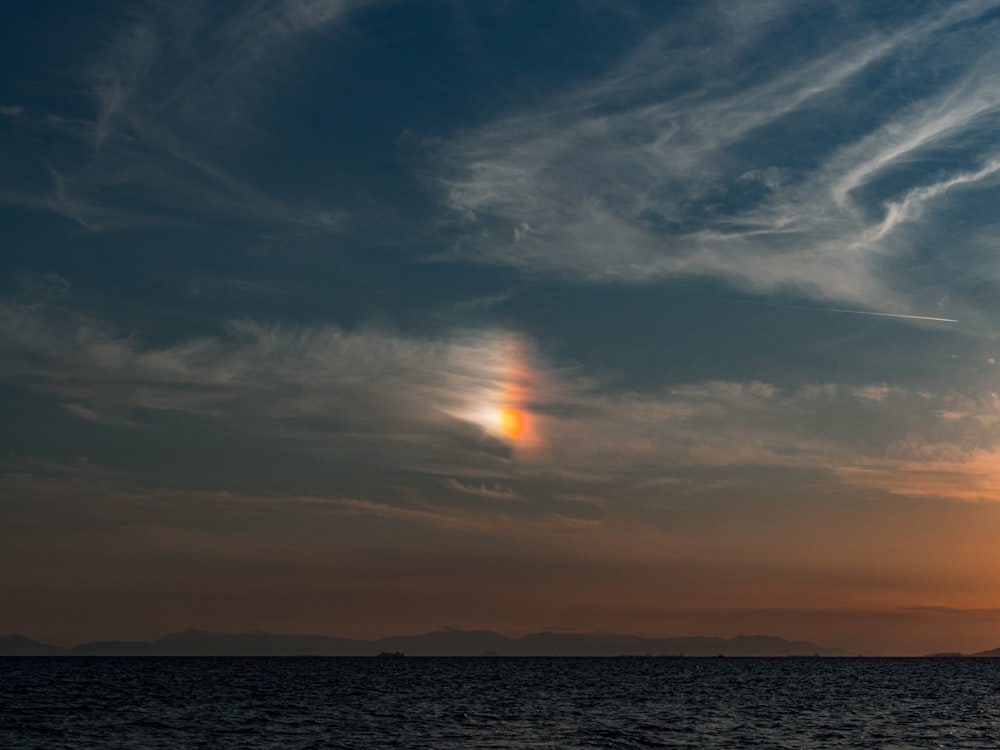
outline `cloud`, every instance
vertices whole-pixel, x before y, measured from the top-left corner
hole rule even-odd
[[[374,4],[374,0],[277,0],[257,0],[248,4],[239,12],[230,17],[220,30],[220,37],[228,40],[233,51],[231,65],[245,65],[247,60],[254,60],[273,55],[276,48],[282,48],[297,41],[302,34],[319,31],[333,23],[338,22],[355,9]]]
[[[470,484],[466,484],[454,478],[450,478],[444,481],[446,486],[460,493],[472,495],[485,498],[492,500],[501,500],[506,501],[519,499],[520,496],[510,487],[497,483],[492,484],[488,486],[483,483],[478,485]]]
[[[513,538],[572,549],[574,539],[581,533],[601,533],[601,518],[531,508],[479,503],[454,506],[434,501],[380,500],[331,494],[260,493],[133,486],[125,475],[104,470],[83,459],[67,464],[29,457],[0,462],[0,513],[4,520],[0,536],[10,545],[3,551],[37,557],[85,551],[99,538],[108,556],[162,557],[177,565],[198,558],[241,558],[258,570],[276,571],[275,566],[308,565],[313,569],[340,566],[329,558],[330,543],[335,539],[341,555],[369,554],[373,532],[382,538],[387,527],[439,532],[441,539],[472,537],[503,540]],[[274,535],[275,523],[296,531],[295,535]]]
[[[132,336],[61,307],[0,304],[0,349],[4,356],[0,377],[60,399],[68,411],[87,420],[116,424],[142,423],[147,415],[158,412],[204,416],[235,429],[273,438],[328,448],[335,444],[390,451],[400,465],[429,466],[435,462],[457,461],[474,470],[504,472],[511,449],[476,416],[501,391],[508,367],[503,358],[506,334],[493,331],[460,333],[444,340],[408,339],[377,330],[346,331],[330,324],[307,327],[270,326],[247,321],[230,321],[220,332],[158,348],[146,346]]]
[[[110,475],[113,471],[96,464],[88,456],[79,456],[70,461],[62,461],[36,456],[13,454],[6,459],[0,459],[0,469],[14,474],[33,475],[45,477],[100,477]]]
[[[36,200],[39,208],[53,210],[91,230],[113,230],[136,226],[208,224],[238,220],[258,226],[293,227],[321,232],[340,231],[349,215],[342,207],[290,202],[240,176],[238,156],[251,140],[249,134],[264,92],[273,86],[288,60],[300,54],[307,37],[341,23],[355,10],[379,0],[259,0],[234,4],[221,11],[201,2],[139,4],[121,19],[104,52],[88,66],[88,92],[96,105],[92,119],[56,116],[43,122],[37,117],[20,117],[27,124],[65,137],[59,158],[45,159],[54,186],[48,200]],[[31,197],[8,190],[9,196],[22,205]],[[3,114],[22,116],[22,108],[7,107]]]
[[[443,510],[424,507],[410,508],[364,500],[338,500],[333,503],[336,512],[345,514],[366,516],[433,527],[444,531],[530,538],[555,534],[567,534],[597,526],[599,522],[593,519],[581,519],[552,514],[541,518],[521,519],[498,513],[485,514],[464,510]]]
[[[944,251],[931,244],[947,234],[953,243],[974,236],[969,228],[949,220],[955,209],[949,197],[959,191],[995,197],[998,156],[990,136],[1000,115],[999,56],[994,52],[1000,27],[988,14],[995,2],[963,2],[941,9],[937,5],[885,26],[844,13],[801,19],[797,4],[770,5],[766,21],[749,16],[723,23],[710,11],[654,29],[642,46],[599,80],[580,84],[543,106],[461,134],[440,150],[441,185],[458,231],[454,252],[460,257],[601,282],[641,282],[671,277],[712,277],[760,295],[786,291],[887,312],[919,312],[925,293],[901,262],[920,251],[945,262]],[[733,47],[720,43],[733,29],[733,23],[745,37]],[[789,41],[810,38],[806,46]]]
[[[38,273],[27,271],[21,271],[16,273],[15,277],[23,295],[30,299],[50,300],[59,298],[68,294],[72,286],[71,282],[59,274],[53,273]]]
[[[897,420],[894,428],[878,451],[870,451],[836,468],[836,475],[847,484],[897,495],[938,498],[946,500],[1000,502],[1000,395],[990,389],[973,396],[954,392],[939,394],[895,388],[887,389],[874,386],[856,390],[857,397],[877,406],[884,416],[888,414],[907,415]]]
[[[496,329],[465,329],[432,338],[410,337],[375,329],[346,330],[333,325],[287,326],[232,320],[220,330],[157,347],[60,306],[0,304],[0,380],[56,398],[73,416],[110,426],[157,429],[157,413],[208,420],[225,434],[249,436],[301,453],[351,456],[355,467],[376,466],[431,475],[455,494],[502,501],[522,499],[521,481],[540,483],[548,500],[587,487],[609,487],[633,496],[690,491],[691,484],[726,489],[758,470],[810,472],[892,492],[913,483],[900,478],[920,461],[936,476],[965,471],[969,489],[956,485],[956,497],[990,490],[988,474],[976,479],[986,459],[970,459],[970,447],[989,452],[1000,447],[1000,413],[996,393],[935,392],[879,383],[852,385],[817,383],[792,388],[759,381],[703,381],[644,391],[622,390],[577,368],[554,364],[529,339]],[[500,413],[516,407],[530,426],[531,440],[503,434]],[[935,490],[920,494],[940,494],[944,480],[924,483]],[[945,446],[957,456],[940,457]],[[727,475],[707,475],[725,467]]]
[[[837,473],[844,481],[857,486],[880,490],[891,494],[918,497],[929,497],[960,501],[1000,502],[1000,448],[967,450],[963,455],[946,458],[920,458],[888,460],[867,460],[856,465],[840,468]],[[957,453],[956,446],[947,446],[946,453]],[[923,450],[925,455],[931,451]]]

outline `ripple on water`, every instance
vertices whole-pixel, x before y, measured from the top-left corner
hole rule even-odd
[[[865,748],[994,748],[1000,746],[1000,659],[401,659],[167,659],[0,658],[0,747],[33,750],[209,748],[219,750],[358,748],[505,748]]]

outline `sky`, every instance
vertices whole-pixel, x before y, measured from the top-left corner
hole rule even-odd
[[[563,2],[440,0],[42,0],[0,6],[0,630],[67,645],[93,639],[150,639],[181,628],[376,637],[446,628],[725,636],[763,632],[876,655],[985,650],[1000,645],[1000,2],[980,0],[884,2],[567,0]]]

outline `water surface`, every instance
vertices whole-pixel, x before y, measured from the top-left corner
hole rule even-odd
[[[0,747],[22,750],[208,748],[223,750],[371,748],[1000,748],[1000,660],[985,659],[507,658],[48,658],[0,658]]]

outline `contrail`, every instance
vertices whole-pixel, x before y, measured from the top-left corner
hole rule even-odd
[[[957,319],[905,314],[898,314],[869,311],[834,308],[809,308],[834,312],[873,316],[907,319],[931,321],[949,323],[959,323]]]
[[[853,309],[805,306],[806,305],[796,305],[767,301],[741,300],[730,298],[714,298],[721,302],[765,306],[816,312],[836,312],[840,313],[917,320],[947,323],[960,323],[958,319],[907,314],[902,314]]]

